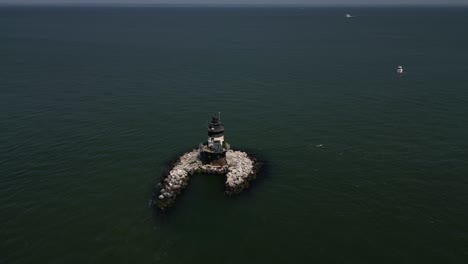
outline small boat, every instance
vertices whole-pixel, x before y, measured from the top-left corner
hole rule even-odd
[[[398,74],[402,74],[403,72],[403,67],[402,66],[398,66],[397,68],[397,72]]]
[[[349,14],[346,14],[345,16],[346,18],[350,18],[353,17]]]

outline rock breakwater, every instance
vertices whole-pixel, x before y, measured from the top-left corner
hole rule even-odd
[[[198,173],[216,174],[225,175],[226,179],[225,187],[225,191],[227,195],[238,194],[250,186],[249,182],[256,177],[260,164],[256,159],[241,151],[228,150],[226,153],[226,165],[220,166],[202,163],[199,150],[193,150],[182,155],[168,171],[159,185],[160,189],[152,201],[152,204],[159,209],[163,210],[173,205],[177,197],[188,184],[191,175]]]

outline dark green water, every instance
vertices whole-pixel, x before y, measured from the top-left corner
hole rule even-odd
[[[0,263],[468,263],[468,9],[375,9],[167,8],[1,7],[0,15]],[[228,140],[234,147],[249,150],[268,161],[268,173],[247,192],[233,199],[223,196],[223,178],[198,174],[170,214],[156,215],[146,205],[167,161],[206,139],[205,125],[210,115],[221,110]],[[403,65],[407,73],[400,78],[394,73],[397,65]],[[352,13],[358,17],[345,20],[344,13]]]

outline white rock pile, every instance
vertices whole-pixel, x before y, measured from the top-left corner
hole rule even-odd
[[[174,203],[176,198],[188,184],[189,179],[191,174],[198,173],[221,174],[226,174],[226,194],[237,194],[249,186],[249,181],[255,178],[257,170],[257,165],[255,159],[249,157],[245,152],[229,150],[226,154],[227,165],[223,166],[215,166],[208,164],[203,164],[199,157],[199,150],[193,150],[184,154],[179,159],[164,177],[163,181],[159,184],[160,190],[157,198],[153,200],[153,204],[160,209],[164,209],[170,206]]]
[[[193,151],[186,153],[178,159],[174,166],[165,177],[163,181],[159,184],[160,188],[159,194],[157,198],[154,202],[158,208],[163,209],[173,204],[177,195],[180,194],[181,190],[187,186],[190,175],[198,168],[202,165],[200,160],[198,158],[198,150],[193,150]]]
[[[256,173],[255,169],[254,162],[245,152],[237,151],[228,151],[226,154],[226,158],[228,165],[228,172],[226,175],[226,193],[231,194],[239,193],[245,188],[249,187],[249,181],[255,178]]]

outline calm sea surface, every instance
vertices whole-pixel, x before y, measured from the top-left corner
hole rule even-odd
[[[391,9],[353,8],[197,8],[109,7],[0,7],[0,263],[468,263],[468,9],[452,8]],[[268,172],[257,180],[252,188],[238,197],[228,198],[223,195],[223,178],[197,174],[172,211],[162,216],[147,207],[151,193],[168,161],[206,139],[206,123],[211,113],[222,112],[227,139],[234,148],[246,149],[268,162]],[[397,77],[395,68],[402,64],[406,74]],[[354,14],[355,18],[345,19],[344,13]]]

